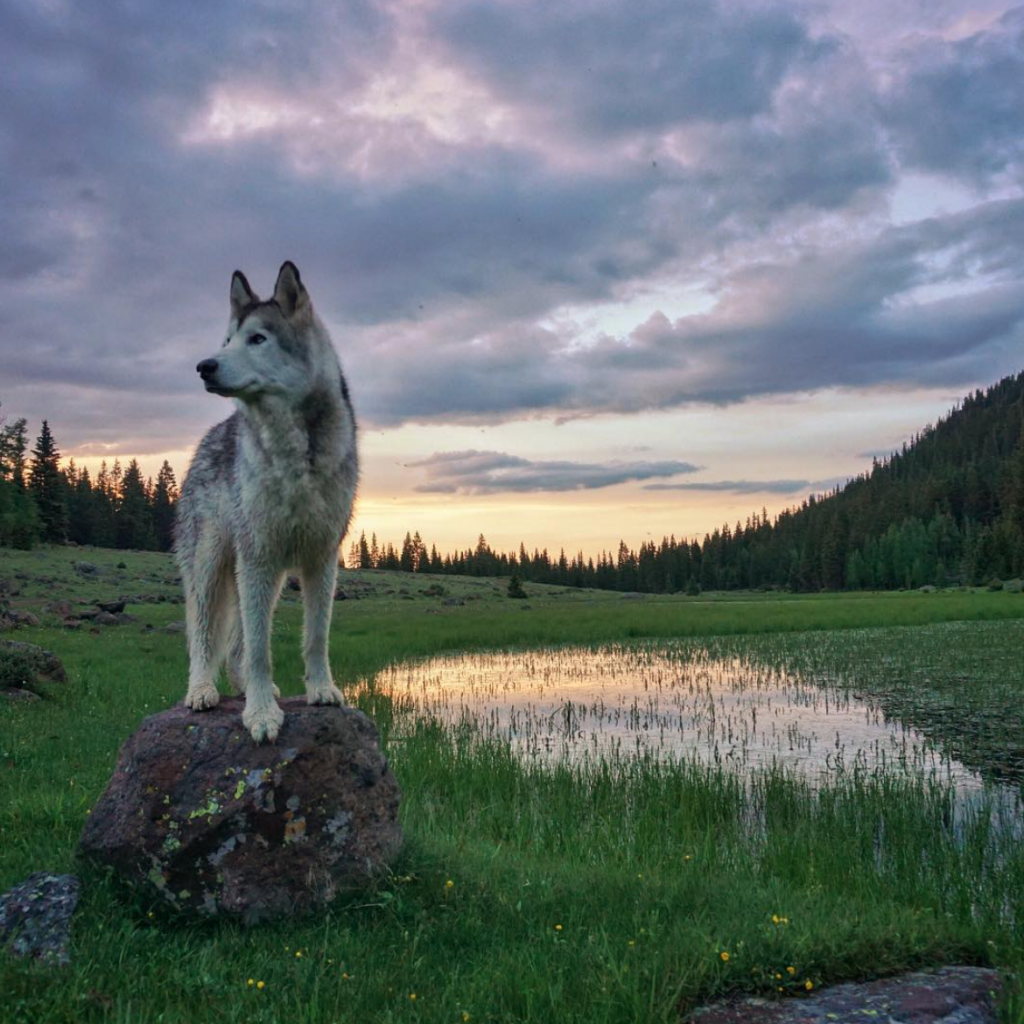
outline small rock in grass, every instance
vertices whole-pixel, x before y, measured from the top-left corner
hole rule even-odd
[[[46,605],[44,610],[63,619],[67,619],[73,615],[73,607],[70,601],[62,599],[50,602]]]
[[[0,695],[11,701],[20,702],[36,702],[42,699],[40,695],[30,690],[18,687],[10,687],[0,690]]]
[[[124,612],[126,604],[125,599],[103,602],[97,602],[97,607],[100,611],[109,613],[115,615]]]
[[[169,623],[163,627],[163,632],[168,633],[177,634],[186,632],[186,623],[184,620],[180,620]]]
[[[693,1012],[686,1020],[691,1024],[827,1024],[861,1024],[868,1019],[893,1024],[996,1024],[995,997],[1002,985],[999,973],[991,969],[962,966],[948,966],[932,971],[920,971],[892,978],[860,983],[848,983],[825,988],[806,998],[771,1000],[752,998],[728,999]]]
[[[67,674],[61,661],[56,655],[35,645],[16,641],[0,641],[0,685],[18,687],[30,686],[38,682],[67,682]]]
[[[53,965],[66,965],[69,961],[70,922],[79,899],[79,882],[75,876],[37,872],[0,897],[0,946],[5,946],[14,957],[31,958]]]
[[[118,625],[118,620],[117,616],[106,611],[102,611],[97,613],[93,619],[93,622],[97,625],[110,626],[114,626]]]

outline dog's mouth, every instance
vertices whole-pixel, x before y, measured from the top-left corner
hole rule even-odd
[[[228,387],[220,384],[214,381],[204,381],[205,390],[209,393],[224,397],[238,397],[251,392],[253,386],[252,382],[247,383],[236,387]]]

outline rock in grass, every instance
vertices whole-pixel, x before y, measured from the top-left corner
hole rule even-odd
[[[37,872],[0,897],[0,944],[16,957],[31,958],[54,965],[66,965],[69,961],[70,921],[77,906],[79,895],[79,881],[73,876]]]
[[[931,971],[921,971],[893,978],[863,983],[849,983],[826,988],[806,998],[771,1001],[750,998],[726,1000],[694,1012],[686,1019],[691,1024],[861,1024],[868,1020],[900,1024],[996,1024],[995,997],[1001,987],[1001,978],[996,970],[963,966],[950,966]]]
[[[0,644],[0,689],[24,689],[31,690],[42,682],[66,682],[67,676],[63,664],[56,655],[35,645],[21,642],[2,640]]]
[[[18,687],[8,687],[0,690],[0,696],[3,696],[6,700],[16,702],[37,702],[42,699],[40,695],[31,690]]]
[[[210,711],[195,714],[181,705],[147,719],[120,751],[117,767],[104,795],[92,810],[80,841],[80,852],[93,861],[113,866],[121,876],[177,908],[201,914],[234,916],[249,922],[284,917],[325,906],[339,892],[361,887],[388,865],[401,847],[402,834],[396,818],[401,792],[380,748],[377,729],[369,718],[354,708],[308,706],[302,697],[280,701],[287,717],[275,745],[255,745],[240,721],[244,702],[231,698]]]

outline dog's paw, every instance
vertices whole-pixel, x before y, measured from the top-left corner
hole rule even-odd
[[[331,682],[320,686],[313,686],[307,683],[307,705],[345,705],[345,699],[340,690]]]
[[[189,689],[184,700],[185,706],[195,711],[202,711],[215,707],[219,702],[220,696],[216,688],[211,683]]]
[[[263,704],[251,706],[247,703],[242,716],[242,722],[256,743],[260,743],[266,740],[271,743],[275,741],[285,718],[284,712],[274,700]]]

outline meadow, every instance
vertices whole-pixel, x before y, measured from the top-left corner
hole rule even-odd
[[[0,1021],[264,1022],[680,1021],[689,1008],[728,992],[797,996],[829,983],[951,962],[995,965],[1009,978],[1002,1019],[1024,1020],[1024,859],[1018,821],[983,800],[964,809],[942,780],[854,771],[817,783],[769,765],[740,776],[725,766],[644,756],[564,763],[523,760],[508,743],[412,710],[374,681],[377,673],[401,661],[448,652],[678,640],[858,688],[888,717],[907,723],[990,782],[1018,789],[1024,776],[1024,594],[1000,592],[645,597],[530,585],[526,601],[509,600],[505,580],[414,577],[377,571],[343,573],[344,600],[335,605],[332,661],[337,682],[377,721],[404,794],[402,814],[408,844],[392,875],[315,918],[247,930],[229,923],[189,923],[123,894],[110,879],[90,873],[73,931],[72,966],[59,972],[0,958]],[[0,892],[36,870],[75,871],[77,834],[113,769],[118,747],[144,717],[181,700],[187,667],[183,636],[163,629],[183,616],[173,565],[165,555],[46,548],[36,552],[0,551],[0,575],[18,590],[13,606],[40,613],[41,625],[12,635],[58,652],[71,680],[47,686],[43,702],[0,705]],[[42,610],[54,598],[88,601],[130,595],[133,624],[70,632]],[[300,600],[286,591],[274,627],[275,676],[285,694],[301,692]]]

